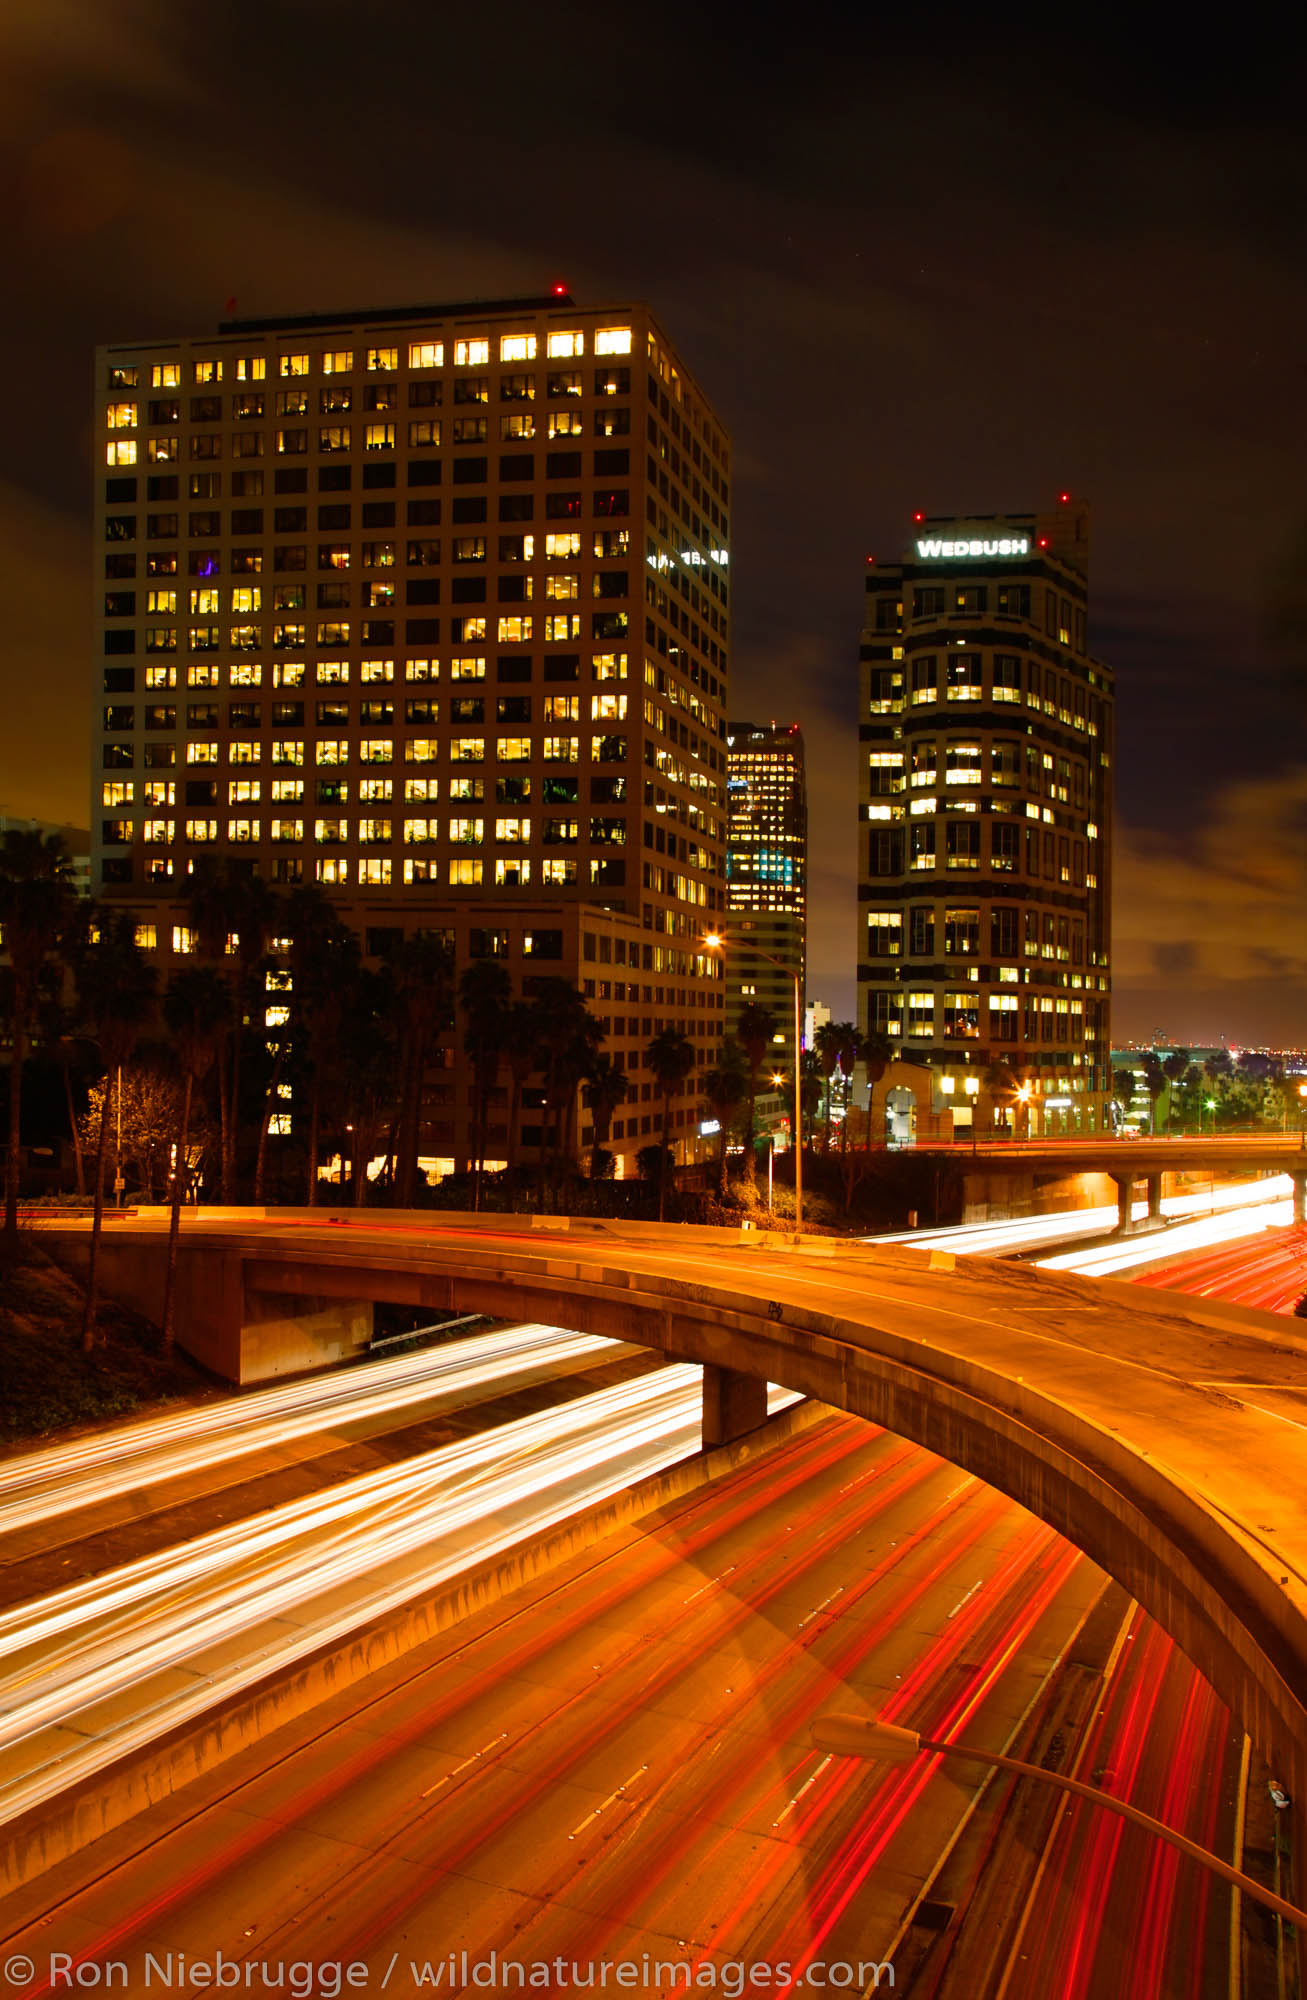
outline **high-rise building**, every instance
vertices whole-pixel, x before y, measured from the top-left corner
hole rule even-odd
[[[726,989],[728,1034],[733,1031],[740,1005],[752,999],[773,1013],[779,1024],[776,1039],[777,1068],[794,1074],[794,975],[800,979],[800,996],[806,995],[806,919],[807,813],[803,739],[799,726],[733,722],[727,731],[727,787],[728,813]]]
[[[861,1027],[884,1033],[905,1056],[935,1065],[956,1104],[988,1094],[1002,1113],[1001,1093],[982,1081],[991,1066],[1006,1065],[1025,1089],[1020,1127],[1033,1133],[1102,1130],[1111,1089],[1109,928],[1114,676],[1088,650],[1088,509],[1064,493],[1049,513],[947,519],[914,515],[911,547],[901,562],[883,567],[868,558],[861,677],[859,988]]]
[[[547,297],[226,323],[214,335],[106,346],[97,355],[94,883],[107,896],[137,904],[163,955],[188,943],[182,907],[197,862],[227,856],[276,884],[319,883],[373,946],[399,929],[444,932],[462,965],[479,954],[502,956],[519,986],[542,973],[574,978],[609,1031],[609,1048],[633,1071],[643,1043],[665,1025],[682,1024],[706,1056],[721,1038],[722,968],[698,941],[724,908],[730,446],[722,426],[647,306],[581,307],[561,288]],[[612,1149],[627,1160],[658,1131],[658,1107],[646,1072],[614,1123]],[[468,1106],[454,1088],[429,1137],[437,1156],[467,1156]],[[695,1108],[687,1096],[676,1117],[688,1140]]]

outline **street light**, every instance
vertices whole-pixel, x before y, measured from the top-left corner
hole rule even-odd
[[[793,1142],[795,1212],[795,1234],[801,1233],[802,1223],[802,1094],[801,1027],[802,1001],[800,974],[764,950],[748,937],[739,940],[740,944],[771,964],[792,980],[794,995],[794,1119]],[[727,939],[720,933],[707,933],[702,940],[703,948],[721,953],[724,970]]]
[[[963,1758],[1040,1780],[1114,1812],[1162,1839],[1299,1928],[1307,1925],[1307,1914],[1172,1828],[1126,1802],[1085,1783],[1050,1770],[974,1746],[926,1739],[916,1732],[870,1717],[833,1713],[817,1718],[808,1728],[813,1747],[828,1754],[895,1763],[906,1762],[920,1752]]]

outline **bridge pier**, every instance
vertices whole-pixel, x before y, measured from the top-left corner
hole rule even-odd
[[[702,1447],[706,1450],[730,1443],[763,1426],[767,1420],[767,1383],[762,1379],[727,1368],[706,1363],[703,1368],[703,1402]]]
[[[1162,1223],[1162,1183],[1163,1177],[1161,1173],[1150,1173],[1147,1178],[1148,1200],[1148,1218],[1150,1223],[1157,1224]]]
[[[1122,1235],[1132,1233],[1136,1227],[1132,1215],[1134,1176],[1130,1174],[1115,1174],[1111,1176],[1117,1190],[1117,1211],[1118,1219],[1114,1234]]]
[[[1291,1175],[1293,1186],[1293,1218],[1295,1223],[1307,1223],[1307,1169],[1292,1170]]]

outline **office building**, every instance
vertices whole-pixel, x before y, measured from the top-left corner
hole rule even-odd
[[[1019,1124],[1033,1134],[1103,1130],[1111,1092],[1109,931],[1114,677],[1088,650],[1088,509],[1064,493],[1049,513],[957,518],[916,516],[904,560],[884,567],[868,557],[860,682],[859,977],[861,1026],[885,1034],[905,1056],[935,1066],[965,1125],[969,1097],[984,1126],[1008,1117],[1014,1107],[981,1080],[992,1065],[1006,1065],[1026,1087]]]
[[[721,967],[697,942],[724,910],[730,444],[716,416],[646,306],[582,308],[561,287],[547,297],[226,323],[214,335],[108,346],[97,353],[94,881],[106,896],[136,905],[164,955],[187,942],[182,911],[189,877],[205,856],[229,857],[275,884],[318,883],[370,940],[423,928],[447,934],[461,966],[478,953],[503,956],[517,982],[558,973],[580,984],[628,1070],[653,1032],[676,1022],[706,1054],[721,1040]],[[658,1129],[647,1075],[615,1123],[612,1148],[627,1161]],[[429,1135],[437,1155],[465,1157],[468,1108],[460,1091]],[[676,1117],[688,1141],[695,1107],[687,1095]]]
[[[727,1028],[732,1031],[741,1004],[752,999],[777,1017],[776,1068],[792,1076],[794,1060],[794,975],[799,976],[801,1000],[806,994],[806,917],[807,817],[803,739],[799,726],[734,722],[727,731]]]

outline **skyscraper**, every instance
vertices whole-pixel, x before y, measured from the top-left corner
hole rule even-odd
[[[211,336],[109,346],[97,353],[97,592],[93,877],[106,895],[131,902],[164,958],[188,945],[182,906],[197,861],[224,855],[279,884],[319,883],[375,949],[397,929],[442,931],[462,965],[478,955],[503,957],[519,986],[542,973],[577,979],[627,1069],[639,1068],[639,1046],[664,1025],[681,1024],[706,1055],[721,1038],[721,967],[697,942],[724,906],[730,446],[720,423],[646,306],[582,308],[560,287],[553,296],[228,323]],[[628,1158],[657,1131],[657,1107],[644,1077],[614,1125],[612,1149]],[[466,1156],[468,1108],[457,1091],[431,1137],[436,1153]]]
[[[777,1069],[794,1073],[794,975],[799,975],[801,995],[806,994],[806,923],[807,813],[803,739],[799,726],[733,722],[727,731],[728,854],[727,863],[727,1032],[732,1033],[741,1003],[752,998],[775,1014],[779,1025],[776,1045]]]
[[[885,1034],[903,1054],[941,1068],[946,1093],[1002,1098],[981,1079],[995,1065],[1007,1065],[1026,1088],[1021,1128],[1039,1132],[1102,1130],[1110,1080],[1109,872],[1112,799],[1113,675],[1088,649],[1088,509],[1064,492],[1049,513],[942,519],[915,515],[910,549],[900,563],[883,567],[868,557],[861,676],[859,987],[862,1029]]]

